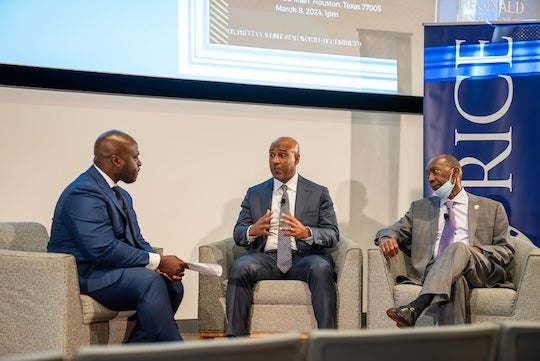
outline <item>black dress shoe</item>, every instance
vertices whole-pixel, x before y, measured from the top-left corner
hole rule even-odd
[[[396,322],[397,326],[401,328],[404,327],[413,327],[415,324],[418,317],[417,313],[414,307],[408,306],[402,306],[400,307],[395,307],[388,309],[386,313],[390,318]]]

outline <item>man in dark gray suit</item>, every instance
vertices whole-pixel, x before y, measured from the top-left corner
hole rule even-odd
[[[397,222],[391,226],[378,232],[375,241],[387,258],[393,257],[401,250],[411,256],[411,269],[406,282],[422,285],[419,297],[407,305],[387,309],[387,315],[395,321],[398,327],[414,326],[419,315],[431,305],[437,324],[461,324],[466,322],[465,302],[471,288],[504,286],[511,287],[505,267],[513,260],[514,250],[509,243],[509,222],[502,204],[493,200],[467,193],[461,186],[462,170],[458,160],[450,155],[442,154],[433,158],[426,167],[426,174],[430,186],[434,191],[434,196],[413,202],[408,212]]]
[[[271,144],[269,152],[269,164],[273,178],[249,188],[241,206],[241,210],[234,231],[234,239],[237,245],[249,248],[249,253],[236,259],[230,267],[226,296],[226,303],[228,324],[226,332],[228,336],[239,336],[248,334],[248,318],[252,301],[254,283],[261,280],[282,279],[301,280],[307,282],[311,292],[314,312],[319,328],[336,328],[336,294],[335,275],[332,257],[326,252],[326,248],[334,247],[339,239],[338,225],[332,202],[327,188],[312,182],[297,174],[296,167],[300,160],[299,145],[295,139],[288,137],[280,137]],[[278,266],[279,250],[278,243],[284,243],[292,250],[292,257],[287,267]]]

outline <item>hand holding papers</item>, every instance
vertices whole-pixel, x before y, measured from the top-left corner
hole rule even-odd
[[[204,274],[216,276],[221,276],[222,272],[222,266],[218,264],[202,263],[197,263],[195,262],[191,263],[187,262],[190,271],[191,270],[199,272]]]

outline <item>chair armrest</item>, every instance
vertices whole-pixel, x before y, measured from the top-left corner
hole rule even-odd
[[[198,317],[199,332],[224,332],[226,325],[225,299],[226,283],[228,276],[229,267],[235,258],[248,252],[244,249],[235,245],[234,240],[230,236],[229,238],[212,243],[199,246],[199,262],[218,264],[222,266],[223,272],[220,277],[199,274]]]
[[[84,328],[72,326],[82,324],[82,308],[75,260],[72,255],[50,253],[0,250],[0,324],[2,325],[0,333],[0,349],[8,353],[16,353],[20,352],[22,341],[26,352],[50,350],[62,351],[69,354],[82,345],[84,339],[88,339],[89,335],[77,334]],[[78,330],[65,335],[63,331],[66,327],[70,330]]]
[[[386,310],[394,305],[394,298],[393,289],[395,285],[395,278],[396,274],[390,268],[389,264],[379,247],[368,248],[367,303],[367,328],[384,328],[393,327],[393,325],[388,319],[386,315]],[[399,257],[403,259],[403,253],[401,252],[393,258]],[[395,260],[394,264],[400,264],[399,260]]]
[[[247,250],[242,247],[236,245],[232,237],[230,237],[223,240],[207,244],[201,245],[199,248],[199,262],[218,264],[223,267],[223,274],[218,278],[222,281],[227,281],[228,275],[229,267],[235,259],[243,255],[247,254]],[[211,276],[214,280],[217,277]]]
[[[337,293],[338,297],[337,314],[337,325],[339,329],[357,329],[361,328],[362,294],[362,280],[363,260],[362,251],[359,245],[351,240],[341,236],[338,245],[328,252],[333,256],[337,278]]]
[[[525,320],[529,319],[531,310],[536,310],[535,306],[540,298],[540,290],[538,276],[540,273],[540,249],[536,248],[529,253],[525,258],[524,262],[524,266],[520,277],[514,281],[517,292],[517,297],[515,305],[516,318]]]

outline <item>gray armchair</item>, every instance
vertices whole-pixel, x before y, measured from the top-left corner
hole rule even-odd
[[[31,222],[0,222],[0,326],[0,356],[4,355],[48,351],[61,351],[68,360],[81,345],[119,343],[123,341],[128,327],[128,317],[134,314],[134,311],[118,312],[109,310],[88,296],[80,294],[76,264],[73,255],[46,253],[48,234],[46,228],[42,224]]]
[[[517,320],[535,320],[540,321],[540,310],[537,303],[540,298],[540,249],[527,240],[512,237],[511,242],[516,251],[514,263],[510,270],[512,282],[516,285],[516,290],[501,288],[476,288],[472,290],[467,303],[471,323],[490,321]],[[420,286],[403,284],[396,284],[396,276],[408,274],[407,270],[410,266],[409,258],[402,252],[390,260],[386,260],[379,248],[368,248],[368,281],[367,304],[367,328],[395,328],[395,323],[386,316],[386,310],[391,307],[407,304],[416,298],[420,291]],[[429,317],[421,316],[418,321],[419,324],[429,324],[433,321]]]
[[[273,333],[289,331],[295,331],[306,332],[317,327],[311,303],[311,295],[308,287],[305,282],[293,280],[269,280],[258,282],[254,289],[253,305],[250,321],[250,333]],[[221,241],[199,247],[199,261],[203,262],[220,264],[225,272],[219,277],[199,274],[198,324],[201,337],[224,336],[226,326],[225,295],[229,267],[233,260],[247,252],[244,248],[236,246],[231,237]],[[359,329],[361,325],[362,251],[356,243],[348,239],[341,237],[336,247],[328,251],[334,259],[337,276],[337,326],[341,329]],[[276,318],[276,312],[284,316]]]

